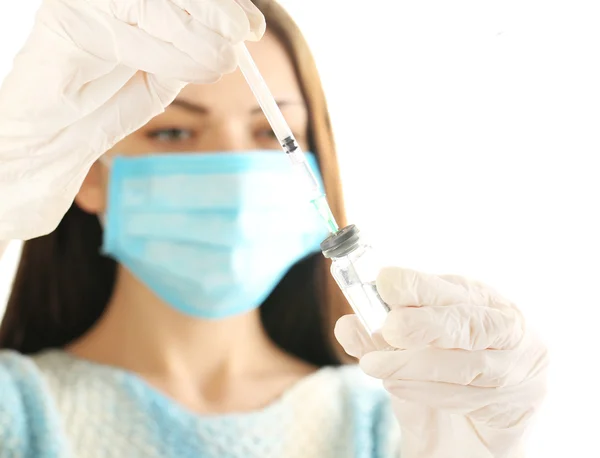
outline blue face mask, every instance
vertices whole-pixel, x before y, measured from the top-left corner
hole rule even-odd
[[[184,154],[166,154],[137,157],[117,157],[112,160],[107,211],[105,218],[103,251],[125,266],[160,298],[181,312],[200,318],[219,319],[242,313],[258,307],[267,297],[290,268],[302,258],[319,251],[319,244],[327,235],[318,217],[302,193],[286,157],[281,151],[259,151],[239,153]],[[313,170],[318,170],[314,155],[306,154]]]

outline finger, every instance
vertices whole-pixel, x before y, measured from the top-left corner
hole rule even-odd
[[[188,82],[201,83],[211,83],[217,81],[223,72],[218,70],[230,70],[236,61],[233,52],[217,57],[215,52],[207,54],[206,58],[199,62],[171,43],[152,35],[138,27],[126,23],[110,14],[88,8],[75,9],[62,2],[53,2],[53,9],[42,7],[37,19],[46,26],[35,30],[43,35],[36,40],[38,45],[43,44],[44,38],[56,44],[60,49],[73,48],[74,52],[70,54],[61,52],[57,57],[63,55],[63,66],[67,67],[66,62],[74,68],[87,70],[72,76],[77,81],[89,76],[87,68],[97,68],[99,62],[106,64],[124,65],[132,69]],[[75,45],[70,47],[70,42],[56,35],[52,30],[66,30]],[[78,60],[90,60],[90,56],[97,66],[83,65]],[[213,33],[201,46],[218,46],[210,41]],[[195,42],[203,43],[203,36],[199,36]],[[71,84],[72,89],[78,89],[77,85]],[[177,30],[181,28],[177,29],[177,24],[169,24]]]
[[[80,168],[82,180],[88,169],[98,157],[128,135],[137,130],[158,114],[175,98],[183,85],[177,80],[166,80],[138,71],[123,86],[118,92],[111,97],[100,107],[77,121],[57,134],[51,143],[39,148],[45,150],[39,159],[44,161],[38,170],[43,170],[45,175],[58,182],[52,185],[61,190],[58,184],[65,179],[59,175],[66,172],[69,176],[73,175],[69,169]],[[89,154],[80,157],[84,145]]]
[[[490,395],[493,395],[493,390],[485,388],[427,381],[385,380],[384,387],[398,399],[409,402],[416,403],[440,410],[450,410],[452,413],[466,415],[472,411],[482,408],[490,403]]]
[[[524,330],[523,320],[519,311],[513,308],[504,308],[500,309],[485,307],[475,307],[471,305],[457,304],[449,306],[413,307],[398,308],[391,311],[388,316],[381,331],[384,338],[392,347],[403,349],[421,348],[430,345],[438,348],[451,349],[477,350],[494,349],[508,349],[515,348],[523,338]]]
[[[250,41],[259,41],[265,33],[266,25],[264,16],[262,13],[251,0],[235,0],[244,11],[246,14],[250,24],[250,34],[244,38]]]
[[[456,275],[440,275],[439,277],[446,281],[463,287],[470,296],[474,303],[489,303],[499,307],[513,304],[488,285],[479,281]]]
[[[220,61],[216,61],[209,58],[199,62],[181,50],[176,48],[173,44],[165,42],[148,34],[141,29],[131,28],[115,20],[112,33],[115,38],[115,44],[126,42],[126,46],[121,46],[118,51],[118,60],[126,66],[152,74],[168,78],[179,79],[186,82],[204,84],[216,82],[224,72],[229,71],[236,61],[225,65]]]
[[[443,350],[435,348],[425,348],[418,350],[410,350],[389,352],[379,351],[368,353],[361,358],[360,365],[364,372],[372,377],[382,379],[448,383],[465,386],[469,385],[489,388],[510,386],[520,383],[531,375],[531,364],[524,364],[522,356],[512,351],[488,351]]]
[[[138,27],[159,40],[169,43],[189,57],[197,64],[217,74],[229,73],[235,70],[237,66],[237,59],[231,43],[228,38],[221,35],[211,28],[211,24],[207,24],[190,14],[170,0],[159,0],[152,4],[152,7],[141,9],[138,15]],[[241,8],[233,4],[235,11],[241,17],[231,23],[236,24],[242,21],[246,24],[244,30],[238,34],[248,34],[248,22]]]
[[[427,306],[446,306],[458,303],[469,303],[469,296],[463,287],[444,280],[437,276],[418,272],[410,269],[395,267],[389,267],[381,270],[377,279],[377,289],[381,297],[390,307]]]
[[[142,27],[144,15],[158,13],[168,10],[168,4],[175,6],[180,10],[190,16],[197,22],[201,23],[208,29],[222,37],[232,45],[248,39],[256,40],[261,38],[264,31],[264,17],[257,7],[249,0],[84,0],[96,9],[114,17],[126,23]],[[181,23],[165,23],[165,27],[180,29],[187,21]]]
[[[91,143],[94,147],[90,149],[93,161],[119,141],[146,124],[154,117],[164,111],[165,107],[172,102],[184,86],[180,80],[161,78],[138,70],[122,88],[101,107],[89,115],[83,118],[66,132],[59,135],[61,139],[75,138],[79,137],[79,141],[85,141],[85,137],[78,133],[98,132],[98,137]],[[96,130],[92,126],[97,126]]]
[[[231,44],[235,44],[243,41],[252,34],[250,22],[245,10],[234,0],[168,0],[181,9],[187,11],[194,19],[194,20],[203,24],[208,28],[221,36]]]
[[[490,388],[458,385],[449,383],[414,381],[393,380],[386,380],[383,387],[399,400],[423,405],[439,410],[444,410],[461,415],[468,415],[486,408],[497,412],[499,409],[498,404],[503,405],[502,411],[506,411],[506,405],[518,405],[523,406],[539,404],[545,393],[540,393],[540,383],[528,381],[518,385],[496,388]],[[503,420],[502,415],[496,419]],[[522,412],[518,408],[515,413]],[[492,410],[491,406],[496,406]]]
[[[261,39],[264,34],[266,26],[264,16],[262,13],[251,0],[171,0],[181,8],[187,11],[197,20],[203,23],[210,29],[221,35],[231,43],[235,44],[246,40],[257,41]]]
[[[356,358],[360,358],[367,353],[375,350],[376,346],[368,333],[356,315],[347,315],[340,318],[337,322],[334,331],[335,337],[342,346],[347,354]]]

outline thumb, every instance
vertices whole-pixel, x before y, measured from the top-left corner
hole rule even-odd
[[[336,338],[342,346],[347,354],[356,358],[360,359],[367,353],[377,350],[376,345],[356,315],[347,315],[340,318],[336,324],[334,332]]]

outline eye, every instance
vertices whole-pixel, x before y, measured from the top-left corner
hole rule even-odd
[[[195,137],[195,133],[193,130],[176,128],[171,128],[167,129],[161,129],[152,131],[147,134],[150,139],[166,143],[177,143],[187,141]]]
[[[273,131],[270,127],[266,128],[257,130],[255,134],[257,138],[264,139],[273,140],[277,140],[277,139],[274,132]]]

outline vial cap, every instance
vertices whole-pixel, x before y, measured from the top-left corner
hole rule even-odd
[[[360,238],[360,230],[354,225],[350,225],[343,228],[334,234],[331,235],[321,243],[320,247],[323,254],[326,258],[332,258],[344,256],[353,251],[358,246]]]

